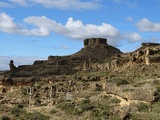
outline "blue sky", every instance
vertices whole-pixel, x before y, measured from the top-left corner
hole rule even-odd
[[[83,39],[91,37],[102,37],[108,39],[108,43],[119,48],[121,51],[125,52],[132,51],[138,48],[142,42],[160,42],[160,14],[159,16],[160,8],[160,0],[1,0],[0,3],[0,70],[8,69],[8,63],[12,58],[15,62],[15,66],[26,64],[32,64],[34,60],[42,60],[47,59],[49,55],[57,55],[59,56],[72,54],[80,50],[83,46]]]

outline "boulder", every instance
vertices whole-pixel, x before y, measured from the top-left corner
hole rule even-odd
[[[156,92],[155,86],[154,86],[150,84],[143,85],[138,87],[135,87],[129,84],[125,85],[121,85],[119,88],[116,84],[117,83],[107,83],[106,88],[106,92],[107,94],[111,94],[116,95],[123,98],[123,99],[132,100],[137,100],[142,101],[151,102],[155,101],[155,95],[154,97],[155,90]]]

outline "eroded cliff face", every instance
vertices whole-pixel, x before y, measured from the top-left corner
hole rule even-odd
[[[103,45],[107,45],[107,39],[99,38],[87,38],[89,39],[85,39],[84,42],[84,48],[86,48],[90,46],[98,45],[103,44]]]
[[[26,81],[32,81],[32,79],[32,78],[47,77],[58,75],[69,75],[90,71],[90,72],[95,71],[104,71],[110,72],[115,71],[119,73],[123,73],[127,72],[130,74],[141,74],[145,74],[147,77],[147,71],[152,68],[158,71],[159,67],[154,67],[157,66],[160,62],[160,44],[156,43],[142,43],[142,47],[130,53],[122,53],[121,51],[114,47],[107,44],[107,39],[99,38],[90,38],[84,40],[84,48],[83,48],[78,52],[72,55],[66,56],[50,56],[49,55],[48,60],[42,61],[36,61],[31,65],[24,65],[16,67],[14,66],[14,62],[15,61],[11,60],[9,65],[11,69],[10,71],[5,72],[5,73],[1,79],[1,83],[6,83],[6,81],[13,84],[21,81],[16,81],[16,79],[20,77],[25,79],[26,77]],[[154,74],[154,70],[149,72],[151,73],[149,74]],[[31,80],[27,80],[29,77]],[[137,69],[137,71],[135,70],[133,69]],[[141,65],[141,68],[137,68],[140,67]]]
[[[127,68],[138,65],[143,66],[144,66],[144,69],[146,65],[154,66],[156,64],[158,65],[160,62],[160,44],[156,43],[142,43],[142,47],[141,47],[133,52],[129,53],[122,54],[116,55],[114,58],[113,56],[110,62],[108,62],[109,66],[108,69],[112,70],[115,71],[113,70],[125,71],[126,69]]]

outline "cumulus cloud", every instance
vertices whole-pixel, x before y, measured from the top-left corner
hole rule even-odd
[[[25,27],[21,26],[23,25],[23,23],[19,24],[14,22],[14,18],[11,17],[5,13],[1,13],[0,16],[0,30],[4,32],[10,33],[23,35],[28,36],[47,36],[51,34],[53,32],[60,35],[66,36],[73,39],[84,40],[82,39],[93,37],[100,37],[107,38],[110,45],[111,44],[117,46],[122,38],[122,33],[116,28],[110,24],[105,23],[99,24],[101,25],[89,24],[85,24],[80,20],[74,20],[72,17],[68,18],[68,19],[64,25],[48,18],[44,16],[37,17],[35,16],[30,16],[24,19],[23,22],[25,22]],[[124,35],[126,40],[127,39],[130,40],[132,42],[136,42],[142,39],[140,35],[138,33],[134,32],[135,33],[129,33]],[[31,29],[28,29],[26,25],[28,24],[29,25]]]
[[[141,40],[142,40],[142,38],[138,33],[134,32],[133,33],[129,33],[125,34],[125,38],[128,40],[130,41],[128,42],[137,42]]]
[[[10,60],[14,60],[15,67],[16,66],[23,65],[29,65],[34,64],[32,63],[36,60],[47,60],[45,58],[35,57],[27,57],[13,56],[0,56],[0,70],[9,70],[9,64]]]
[[[48,18],[44,16],[40,17],[39,17],[31,16],[33,17],[28,17],[24,19],[24,23],[25,22],[32,25],[37,27],[37,30],[36,28],[34,29],[28,30],[28,33],[27,31],[26,35],[30,35],[43,36],[47,36],[52,32],[58,33],[60,34],[64,34],[68,32],[67,28],[61,24],[56,22],[55,21]]]
[[[8,15],[5,13],[1,13],[0,16],[0,30],[4,32],[10,33],[14,33],[14,30],[17,29],[17,25],[13,22],[13,18],[12,18]]]
[[[106,23],[102,23],[101,25],[89,24],[83,24],[83,22],[79,20],[75,20],[71,17],[68,19],[65,25],[63,25],[47,18],[44,16],[40,17],[36,17],[32,16],[34,17],[29,17],[23,20],[25,21],[25,22],[33,25],[37,27],[39,29],[33,29],[26,34],[31,35],[35,35],[44,36],[48,35],[52,32],[66,36],[70,38],[76,39],[80,39],[82,40],[86,38],[93,37],[101,37],[108,38],[109,40],[109,42],[116,43],[116,40],[120,38],[120,34],[118,29],[117,29],[111,25]],[[112,38],[112,42],[111,40]],[[43,23],[45,24],[42,24]]]
[[[17,34],[26,35],[26,33],[31,32],[29,30],[25,29],[19,24],[14,22],[14,18],[11,17],[5,13],[0,13],[0,31],[2,31],[8,33]]]
[[[76,22],[73,18],[69,18],[65,26],[69,31],[66,35],[72,37],[72,38],[81,39],[91,37],[100,37],[111,38],[119,36],[119,30],[112,26],[112,25],[105,23],[100,24],[102,25],[87,24],[85,25],[81,22],[83,21],[77,20]]]
[[[78,39],[84,39],[90,37],[101,37],[108,38],[110,42],[110,39],[116,40],[119,39],[120,35],[119,30],[114,27],[112,25],[105,23],[100,24],[102,25],[88,24],[83,24],[83,22],[79,20],[75,20],[71,17],[68,19],[65,25],[62,25],[62,24],[48,18],[44,16],[38,17],[33,16],[25,18],[23,22],[27,23],[33,27],[34,28],[30,29],[25,28],[17,23],[14,22],[14,19],[5,13],[1,13],[0,16],[0,30],[4,32],[10,33],[23,35],[30,36],[46,36],[50,34],[52,32],[69,37],[69,38]]]
[[[160,32],[160,23],[155,23],[150,21],[146,18],[143,19],[139,21],[138,22],[136,25],[140,31],[145,32]]]

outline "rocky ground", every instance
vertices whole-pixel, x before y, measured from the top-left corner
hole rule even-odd
[[[106,39],[93,39],[86,39],[84,43],[85,47],[80,51],[74,54],[74,55],[62,57],[50,56],[47,61],[36,61],[32,66],[23,66],[15,67],[13,61],[10,62],[10,66],[11,70],[0,72],[0,118],[3,120],[160,120],[160,114],[160,63],[159,59],[160,55],[160,44],[146,43],[141,45],[143,46],[131,53],[122,53],[117,49],[105,43]],[[97,55],[98,53],[98,57],[93,57]],[[104,53],[106,57],[103,57]]]

